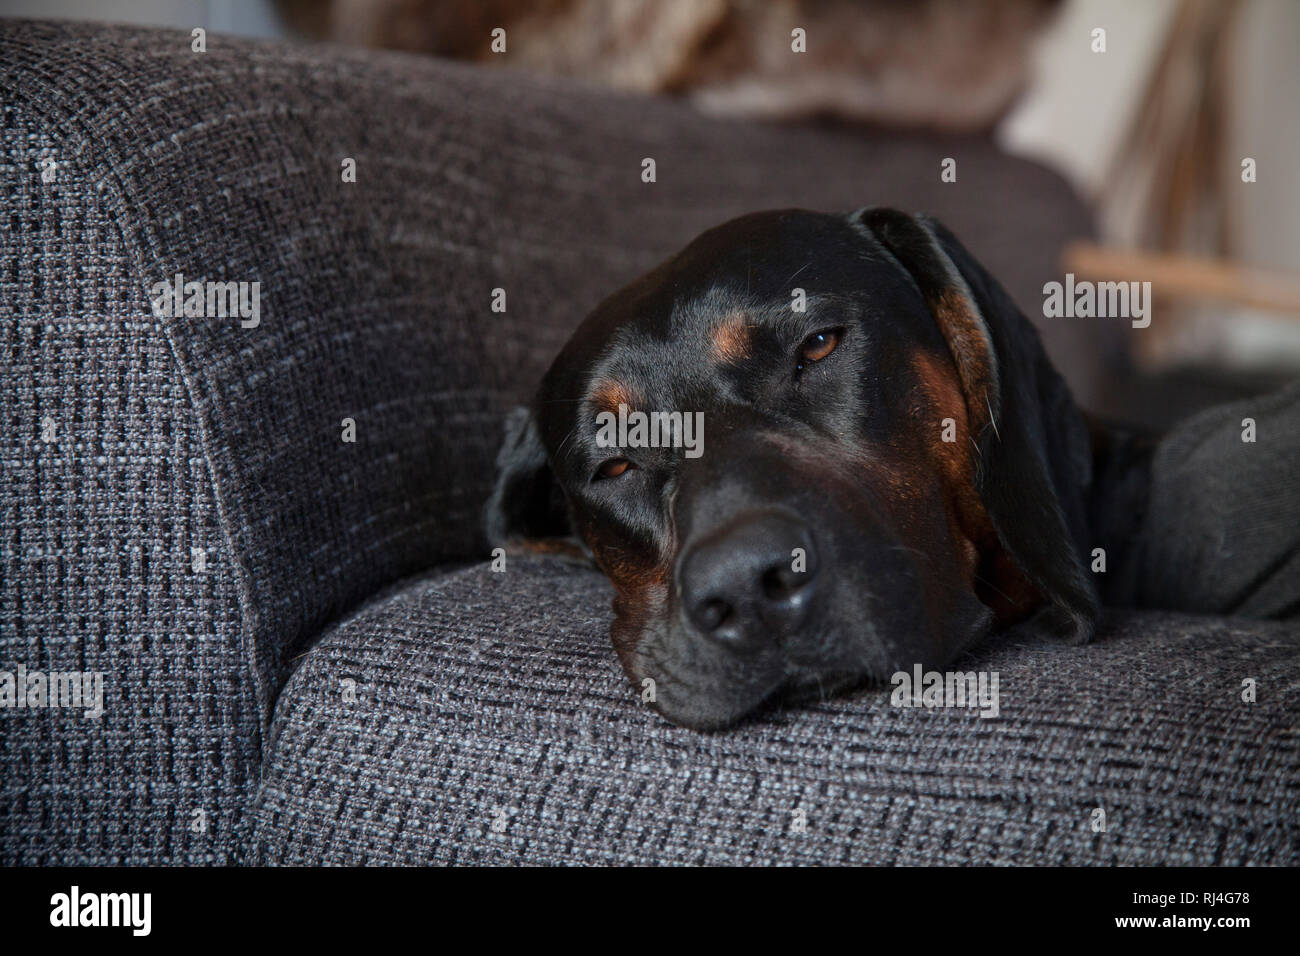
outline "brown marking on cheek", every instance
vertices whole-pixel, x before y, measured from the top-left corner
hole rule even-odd
[[[634,392],[623,383],[616,380],[609,379],[597,383],[589,393],[588,402],[599,411],[606,411],[617,413],[620,405],[626,405],[630,410],[636,406],[638,400]]]
[[[553,555],[586,561],[588,556],[577,542],[567,538],[521,539],[510,542],[506,548],[507,553],[514,553],[538,555]]]
[[[960,392],[969,417],[970,428],[978,436],[995,418],[998,406],[997,371],[984,323],[970,300],[957,289],[948,289],[929,303],[955,362]]]
[[[666,614],[669,592],[671,558],[640,549],[630,549],[622,543],[614,543],[593,524],[579,515],[574,515],[579,533],[590,549],[593,560],[613,585],[615,593],[613,604],[616,615],[611,634],[616,652],[627,669],[637,657],[637,644],[654,618]]]
[[[613,585],[615,593],[613,603],[615,618],[611,630],[611,639],[618,658],[629,678],[635,682],[640,679],[640,642],[656,621],[668,614],[669,576],[667,564],[640,565],[628,562],[610,562],[607,557],[598,563]]]
[[[742,314],[734,314],[725,318],[712,329],[711,338],[712,356],[716,361],[729,364],[739,363],[749,356],[752,346],[751,328]]]
[[[1002,545],[976,485],[977,448],[972,441],[966,401],[951,361],[920,350],[912,355],[912,365],[923,406],[917,418],[924,428],[920,444],[942,481],[948,506],[949,524],[960,553],[965,577],[984,603],[992,609],[1000,626],[1019,619],[1043,602],[1041,597]],[[954,442],[943,442],[943,419],[953,419]]]
[[[610,580],[619,594],[630,597],[639,595],[666,594],[668,585],[668,569],[665,563],[645,564],[624,559],[611,559],[608,551],[597,552],[597,564]]]
[[[944,358],[923,350],[918,350],[911,356],[911,365],[922,401],[917,418],[926,433],[922,435],[922,440],[933,459],[937,459],[945,477],[952,481],[964,481],[974,486],[974,455],[966,401],[951,363]]]
[[[981,546],[994,530],[976,486],[975,462],[977,451],[972,441],[965,397],[950,359],[918,349],[910,359],[920,397],[916,420],[921,428],[920,447],[931,468],[939,474],[948,506],[950,526],[958,546],[966,579],[971,585],[975,584]]]

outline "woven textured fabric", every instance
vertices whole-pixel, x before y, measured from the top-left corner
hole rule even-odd
[[[1144,613],[1113,615],[1090,647],[1005,642],[961,662],[960,667],[999,672],[1000,716],[987,720],[968,710],[893,708],[887,688],[764,716],[725,733],[703,734],[669,726],[641,705],[607,647],[610,590],[602,577],[552,560],[514,559],[501,574],[479,565],[441,578],[406,582],[334,628],[304,660],[283,693],[271,734],[258,809],[257,862],[286,864],[499,863],[1295,864],[1300,861],[1300,744],[1295,736],[1300,640],[1293,627]],[[1242,701],[1242,680],[1256,679],[1257,700]],[[1105,811],[1105,832],[1093,832],[1096,809]]]
[[[751,210],[788,204],[835,210],[881,202],[934,213],[949,223],[1033,313],[1062,241],[1088,231],[1087,214],[1058,178],[1035,165],[1002,157],[988,141],[823,132],[710,121],[672,103],[618,97],[567,83],[413,57],[208,37],[206,53],[192,52],[188,33],[67,23],[0,21],[5,235],[0,270],[0,381],[3,541],[0,590],[0,669],[104,671],[109,701],[96,724],[60,710],[0,712],[0,862],[221,862],[240,859],[262,737],[282,681],[323,627],[393,581],[457,557],[482,556],[479,519],[506,408],[528,395],[571,328],[602,297],[715,223]],[[180,274],[187,281],[260,283],[260,320],[153,316],[150,289]],[[1047,327],[1060,359],[1089,354],[1097,328]],[[940,183],[940,161],[958,159],[959,184]],[[642,158],[657,160],[657,182],[641,182]],[[507,291],[507,312],[492,312],[494,288]],[[343,182],[343,160],[356,160],[356,182]],[[355,442],[343,442],[345,418],[355,423]]]
[[[98,165],[102,139],[87,132],[76,101],[57,87],[97,81],[90,60],[64,55],[46,69],[40,46],[28,46],[27,31],[0,26],[0,86],[5,91],[0,143],[5,225],[0,241],[0,672],[48,676],[50,672],[100,672],[103,715],[87,718],[91,706],[0,709],[0,864],[230,863],[247,840],[249,780],[257,773],[261,740],[232,557],[213,490],[204,432],[170,342],[143,304],[138,248],[124,236],[122,196],[112,186],[113,168]],[[103,133],[129,135],[123,105]],[[51,182],[42,179],[46,159],[56,163]]]

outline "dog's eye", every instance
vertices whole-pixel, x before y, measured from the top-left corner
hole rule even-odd
[[[830,355],[838,345],[843,333],[843,329],[829,329],[815,333],[807,338],[802,344],[800,348],[797,370],[801,371],[806,364],[810,364],[820,361]]]
[[[604,480],[618,477],[629,470],[638,467],[626,458],[613,458],[602,463],[597,469],[593,480]]]

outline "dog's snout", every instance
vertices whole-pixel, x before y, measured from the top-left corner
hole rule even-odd
[[[685,551],[680,568],[680,585],[685,613],[698,633],[736,651],[753,651],[797,631],[808,615],[816,588],[818,565],[810,529],[797,518],[780,512],[766,511],[745,514],[701,538]]]

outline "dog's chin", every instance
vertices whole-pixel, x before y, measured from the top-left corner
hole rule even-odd
[[[749,719],[768,718],[784,710],[825,702],[832,698],[860,688],[872,679],[867,670],[842,661],[834,666],[779,665],[762,676],[751,672],[748,680],[699,679],[686,685],[660,681],[650,707],[670,723],[698,731],[715,731],[732,727]],[[641,686],[641,681],[631,674],[634,686]]]
[[[831,672],[792,679],[782,689],[780,693],[773,698],[772,702],[784,707],[794,707],[817,703],[822,703],[832,698],[860,688],[871,681],[871,676],[860,672]]]
[[[783,682],[772,685],[731,686],[708,689],[692,689],[687,691],[661,685],[649,706],[664,719],[675,725],[697,731],[716,731],[732,727],[764,709],[773,701],[779,699],[784,690]]]
[[[696,695],[662,695],[651,705],[662,717],[675,725],[698,731],[716,731],[733,727],[751,718],[758,719],[786,709],[821,703],[864,686],[872,679],[863,673],[836,672],[787,679],[770,688],[742,691],[732,688],[726,694]]]
[[[634,689],[643,694],[649,686],[655,697],[646,703],[668,722],[697,731],[725,730],[752,717],[769,717],[786,709],[823,702],[859,687],[879,673],[888,672],[885,652],[870,627],[849,628],[843,621],[809,630],[795,639],[774,640],[769,648],[741,658],[713,650],[697,636],[674,631],[676,652],[665,651],[666,630],[635,631],[624,621],[616,619],[612,637],[622,665]],[[842,635],[858,631],[851,641]]]

